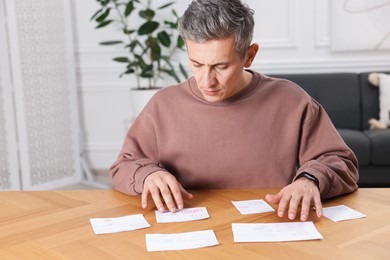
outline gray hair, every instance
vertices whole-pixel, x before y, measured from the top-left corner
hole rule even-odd
[[[236,49],[242,60],[244,58],[253,38],[254,25],[254,21],[253,17],[254,11],[244,4],[239,0],[193,0],[179,21],[178,28],[180,34],[184,40],[188,39],[189,40],[198,42],[202,42],[215,39],[222,39],[232,37],[234,37]]]

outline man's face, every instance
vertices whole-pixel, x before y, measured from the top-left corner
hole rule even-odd
[[[189,62],[193,75],[195,78],[199,89],[205,99],[210,102],[215,102],[224,100],[234,95],[244,88],[249,82],[247,72],[244,72],[244,67],[248,65],[248,55],[241,61],[239,54],[236,50],[233,38],[213,40],[200,43],[188,40],[186,40]]]

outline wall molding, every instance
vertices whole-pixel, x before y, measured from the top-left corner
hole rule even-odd
[[[287,26],[287,33],[286,38],[276,39],[278,38],[272,39],[273,38],[267,39],[262,39],[254,38],[254,41],[260,43],[262,49],[268,50],[277,49],[292,49],[297,48],[296,41],[295,42],[296,28],[296,17],[295,12],[296,0],[289,0],[287,1],[288,7],[288,14],[286,28]]]
[[[298,68],[301,63],[303,68],[307,68],[307,64],[313,65],[320,68],[321,66],[327,67],[334,64],[334,65],[338,66],[341,64],[345,64],[346,66],[359,67],[364,67],[367,65],[386,65],[390,64],[390,60],[386,57],[382,58],[340,58],[336,60],[324,59],[319,58],[313,59],[281,59],[269,60],[258,58],[259,62],[255,60],[253,64],[256,66],[260,64],[263,66],[271,65],[273,66],[278,64],[282,65],[281,67],[293,66],[294,68]],[[85,66],[77,68],[78,73],[89,74],[105,74],[118,73],[118,67],[114,68],[109,65],[105,66]],[[110,85],[117,86],[126,85],[114,83]],[[190,68],[186,65],[186,69]]]
[[[253,63],[252,68],[255,69],[267,69],[278,70],[282,72],[286,70],[295,70],[301,72],[305,72],[308,70],[319,70],[323,69],[327,71],[332,68],[336,71],[342,70],[351,71],[351,70],[356,71],[369,70],[373,68],[381,67],[390,68],[390,61],[384,54],[384,58],[352,58],[326,59],[317,58],[315,59],[287,59],[267,60],[259,58]],[[128,80],[124,79],[119,79],[115,82],[98,82],[90,81],[82,83],[79,83],[79,91],[84,92],[99,92],[112,91],[119,92],[128,91],[131,87]],[[101,66],[91,65],[89,66],[77,66],[77,73],[80,75],[85,75],[96,76],[104,74],[118,74],[119,67],[109,65]],[[189,70],[189,68],[186,64],[186,69]]]
[[[315,46],[318,47],[330,47],[330,1],[326,0],[315,0],[314,4],[315,10],[314,9],[315,19]]]
[[[353,59],[349,58],[347,59],[332,60],[326,59],[302,59],[270,61],[262,61],[261,63],[257,63],[253,64],[253,68],[258,71],[267,71],[279,73],[297,73],[320,72],[360,72],[365,71],[386,70],[390,70],[390,60],[385,58],[377,59]]]

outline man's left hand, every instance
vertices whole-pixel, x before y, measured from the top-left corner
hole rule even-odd
[[[322,217],[322,206],[320,194],[319,190],[316,184],[312,181],[306,178],[299,178],[292,183],[282,189],[279,193],[275,195],[269,194],[266,195],[266,200],[273,204],[279,204],[277,213],[279,217],[283,217],[288,210],[288,218],[291,220],[295,219],[297,215],[300,207],[300,220],[305,222],[308,218],[310,209],[313,203],[318,217]]]

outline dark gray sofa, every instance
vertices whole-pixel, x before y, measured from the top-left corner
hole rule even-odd
[[[324,107],[338,131],[347,144],[355,153],[359,161],[359,170],[360,174],[359,187],[390,187],[390,129],[380,130],[369,130],[368,119],[373,118],[378,119],[379,113],[379,91],[377,87],[373,87],[367,80],[369,72],[365,73],[327,73],[305,74],[279,74],[270,76],[291,80],[303,88]]]

